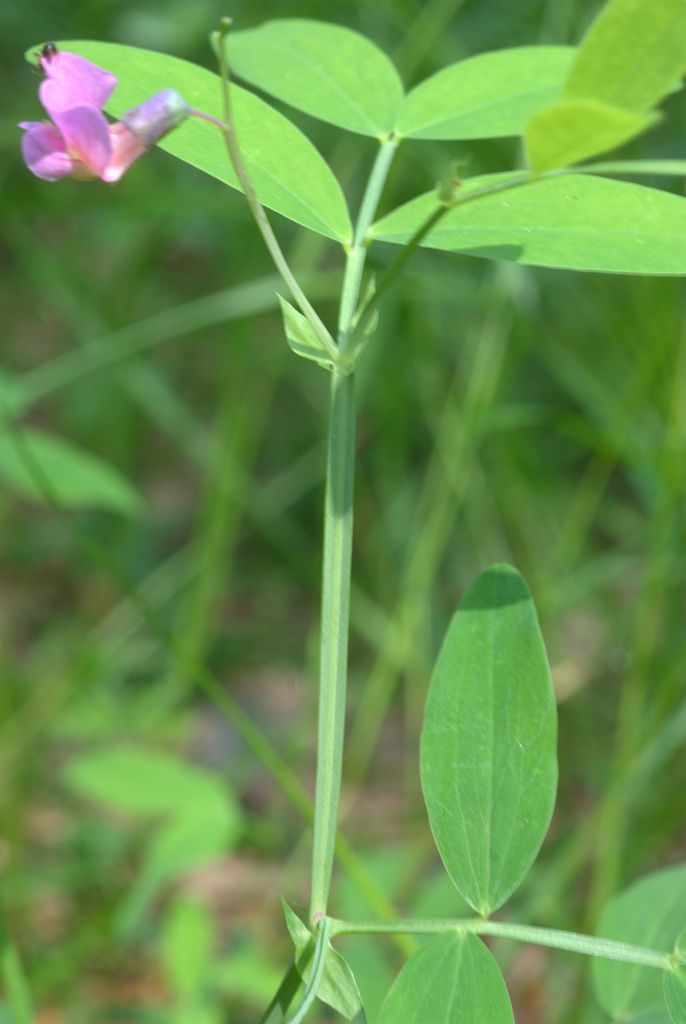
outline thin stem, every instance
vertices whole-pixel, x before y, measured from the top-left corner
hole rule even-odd
[[[331,938],[343,934],[437,934],[456,930],[511,939],[592,956],[660,969],[670,969],[672,965],[672,954],[611,940],[569,932],[505,922],[477,919],[435,920],[409,919],[393,921],[377,921],[359,922],[331,919]]]
[[[303,291],[290,268],[269,221],[265,210],[260,202],[240,149],[236,135],[231,98],[229,68],[225,52],[225,43],[230,21],[219,31],[217,49],[221,75],[224,110],[224,122],[196,111],[192,112],[217,125],[223,133],[231,162],[259,230],[275,265],[301,311],[316,332],[332,361],[336,363],[338,359],[337,345]]]
[[[355,376],[345,368],[334,368],[331,379],[331,396],[326,480],[323,555],[318,727],[310,911],[311,920],[326,913],[333,864],[340,797],[346,697],[352,543],[355,446]],[[397,144],[393,138],[382,143],[371,173],[361,205],[353,241],[348,253],[342,290],[338,329],[338,350],[343,351],[351,334],[359,297],[366,252],[364,239],[375,213]]]
[[[323,976],[327,955],[331,924],[330,919],[325,917],[319,923],[316,934],[315,945],[312,960],[312,971],[307,983],[303,997],[295,1012],[287,1019],[286,1024],[301,1024],[315,999]]]
[[[355,377],[340,370],[333,370],[331,377],[331,395],[329,437],[327,460],[324,529],[320,656],[319,709],[310,916],[325,914],[331,878],[340,793],[347,676],[347,660],[353,517],[354,454],[355,432]]]

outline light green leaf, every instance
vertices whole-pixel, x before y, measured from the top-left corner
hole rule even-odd
[[[177,1000],[182,1001],[198,1000],[205,988],[212,968],[212,956],[215,937],[214,921],[205,906],[186,898],[174,902],[164,921],[161,943],[161,960],[168,983]]]
[[[599,936],[667,952],[672,950],[686,920],[686,864],[653,873],[641,879],[613,898],[602,913],[597,930]],[[659,970],[634,966],[615,961],[594,959],[592,970],[597,996],[604,1009],[612,1016],[629,1019],[654,1010],[664,1010],[663,975]]]
[[[0,432],[0,478],[20,496],[45,504],[53,499],[61,505],[71,508],[91,507],[134,516],[141,511],[141,498],[118,471],[97,457],[74,446],[70,443],[39,430],[30,428]]]
[[[525,138],[527,154],[531,168],[536,174],[559,167],[566,167],[617,147],[643,131],[656,121],[653,116],[613,106],[593,99],[582,98],[561,100],[536,113],[527,126]]]
[[[664,973],[664,998],[671,1018],[674,1024],[686,1024],[686,966],[682,965]]]
[[[666,275],[686,274],[686,198],[636,184],[580,174],[567,174],[540,180],[460,204],[448,213],[421,244],[428,247],[532,265],[601,272]],[[436,195],[428,192],[395,210],[371,227],[371,237],[403,245],[437,208]],[[465,199],[478,190],[521,180],[521,176],[516,173],[467,178],[459,193]]]
[[[565,97],[590,97],[617,106],[636,111],[648,111],[675,87],[686,70],[686,0],[612,0],[603,7],[584,38],[571,68],[564,92]]]
[[[403,136],[425,139],[463,139],[514,136],[522,133],[528,119],[537,111],[559,96],[575,52],[571,47],[537,46],[508,49],[479,55],[446,67],[415,87],[406,98],[398,115],[397,130]]]
[[[383,137],[391,131],[403,94],[402,84],[394,66],[385,53],[363,35],[342,26],[321,21],[304,19],[281,19],[267,22],[255,29],[234,32],[228,37],[227,50],[231,69],[243,79],[292,106],[322,120],[361,134]]]
[[[260,200],[269,208],[314,231],[343,242],[350,238],[352,231],[346,204],[339,185],[329,167],[308,139],[286,118],[257,97],[235,85],[232,93],[237,136]],[[86,41],[58,42],[59,48],[79,54],[117,75],[119,83],[105,109],[115,117],[119,117],[156,92],[169,87],[176,89],[193,108],[222,119],[221,83],[218,76],[204,68],[180,59],[155,52],[117,44]],[[158,143],[162,149],[235,188],[239,187],[228,157],[224,137],[218,128],[197,118],[191,118]],[[29,60],[35,51],[33,46],[29,52]]]
[[[477,912],[486,916],[502,904],[526,875],[546,834],[554,806],[557,780],[556,741],[556,709],[549,668],[533,602],[523,578],[510,566],[497,565],[482,574],[464,596],[448,630],[433,675],[427,703],[421,746],[421,779],[431,827],[444,864],[458,890]]]
[[[617,174],[686,177],[686,160],[673,159],[657,160],[645,159],[647,160],[614,160],[595,163],[577,169],[602,174]]]
[[[351,970],[344,958],[329,944],[326,963],[322,980],[317,995],[320,1000],[333,1008],[350,1021],[360,1012],[362,1005],[358,988]],[[308,950],[313,937],[311,932],[282,898],[282,904],[288,930],[294,945],[298,970],[304,982],[308,980],[312,969],[311,956],[312,949]]]
[[[289,346],[294,353],[302,357],[316,362],[326,368],[331,368],[331,359],[319,336],[305,316],[296,309],[286,300],[282,296],[278,295],[282,313],[285,333]]]
[[[0,369],[0,420],[11,418],[20,414],[31,403],[25,393],[21,380],[15,375],[4,369]]]
[[[455,932],[440,935],[430,941],[408,961],[393,985],[382,1007],[377,1024],[481,1024],[513,1024],[514,1019],[508,993],[501,973],[493,956],[482,942],[472,934]]]
[[[68,765],[65,774],[67,783],[82,796],[128,812],[147,814],[167,813],[186,816],[197,808],[232,798],[218,777],[178,757],[158,751],[130,746],[114,747],[76,756]]]

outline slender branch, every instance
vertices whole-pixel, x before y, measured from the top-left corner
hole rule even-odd
[[[307,983],[301,1002],[294,1013],[288,1017],[286,1024],[301,1024],[305,1016],[316,998],[323,975],[327,957],[331,923],[329,918],[324,917],[320,920],[316,933],[315,946],[312,961],[312,971]]]
[[[473,919],[437,920],[409,919],[393,921],[379,921],[355,922],[335,919],[331,920],[331,938],[343,934],[437,934],[456,930],[511,939],[592,956],[658,969],[671,969],[673,961],[672,954],[621,942],[577,933],[477,918]]]
[[[327,461],[323,552],[318,728],[310,908],[310,920],[326,913],[333,866],[341,783],[346,697],[353,519],[355,444],[355,377],[348,367],[334,368],[331,379],[331,397]],[[339,352],[343,351],[350,336],[359,297],[366,252],[364,239],[373,218],[397,143],[393,138],[383,142],[371,172],[358,217],[353,242],[348,253],[342,290],[338,329]]]
[[[197,111],[192,112],[215,124],[222,130],[231,162],[256,223],[274,263],[299,308],[316,332],[333,363],[338,361],[339,356],[337,347],[331,335],[303,291],[290,268],[272,228],[264,208],[260,202],[242,154],[236,135],[231,96],[229,67],[225,53],[226,38],[231,23],[230,19],[222,19],[222,25],[217,37],[217,51],[221,77],[224,112],[224,122]]]

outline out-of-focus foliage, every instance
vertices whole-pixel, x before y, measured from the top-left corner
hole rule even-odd
[[[35,77],[21,55],[35,39],[90,38],[148,46],[214,67],[206,36],[227,9],[213,2],[134,5],[54,1],[31,10],[7,3],[0,12],[5,104],[1,170],[3,283],[2,420],[17,453],[27,431],[43,431],[111,466],[142,500],[141,506],[65,508],[57,494],[32,502],[4,485],[0,497],[0,728],[3,906],[44,1024],[103,1021],[253,1021],[271,997],[290,954],[278,899],[305,900],[309,855],[306,828],[275,781],[198,683],[192,665],[205,665],[307,783],[312,763],[326,375],[288,350],[272,270],[238,194],[155,151],[115,187],[66,181],[53,185],[32,178],[19,159],[16,121],[40,117]],[[361,369],[345,832],[401,912],[460,914],[459,896],[435,884],[435,861],[418,783],[418,735],[431,666],[456,601],[486,564],[514,562],[532,586],[550,653],[560,716],[560,797],[550,835],[532,875],[512,901],[512,914],[535,922],[591,930],[608,897],[640,874],[684,857],[683,791],[686,784],[683,610],[686,585],[686,350],[682,282],[666,279],[576,275],[422,251],[386,303]],[[407,88],[467,55],[519,45],[576,43],[600,4],[581,0],[238,0],[230,12],[241,29],[274,17],[323,17],[363,32],[397,61]],[[156,887],[144,912],[126,922],[122,911],[166,823],[78,794],[70,783],[77,760],[134,745],[207,772],[241,803],[241,825],[216,856]],[[494,948],[506,972],[519,1024],[605,1020],[591,993],[586,966],[560,953]],[[405,142],[380,208],[380,216],[441,180],[453,161],[466,161],[469,175],[510,169],[520,158],[516,142]],[[334,323],[342,253],[335,243],[274,219],[280,238],[327,323]],[[324,153],[355,208],[375,144],[282,108]],[[342,947],[368,1004],[375,1008],[404,959],[394,945],[350,937]],[[618,155],[684,158],[684,94],[665,100],[665,122]],[[340,903],[362,917],[370,912],[340,871]],[[379,244],[370,268],[380,271],[394,249]],[[196,950],[190,965],[177,952],[185,941]]]

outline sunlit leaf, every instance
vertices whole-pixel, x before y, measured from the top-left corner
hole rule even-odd
[[[596,933],[601,937],[614,939],[664,952],[672,951],[686,921],[686,866],[682,865],[652,873],[630,886],[611,900],[600,917]],[[597,995],[602,1006],[611,1016],[628,1020],[648,1012],[664,1010],[663,983],[663,972],[653,968],[641,967],[610,960],[598,959],[593,961],[593,976]]]
[[[421,780],[430,823],[443,863],[460,893],[480,914],[488,915],[505,901],[529,870],[547,831],[555,800],[557,777],[556,744],[556,709],[549,668],[533,602],[523,578],[510,566],[498,565],[483,573],[465,594],[447,632],[431,681],[421,745]]]
[[[426,139],[467,139],[518,135],[523,131],[528,119],[538,110],[558,97],[575,52],[574,48],[549,46],[517,48],[482,54],[459,62],[441,70],[417,86],[407,95],[398,116],[397,129],[401,135]]]
[[[141,499],[134,489],[117,470],[93,454],[84,451],[64,440],[33,428],[22,428],[0,432],[0,479],[20,496],[44,504],[54,501],[68,508],[98,508],[126,515],[134,515],[141,510]]]
[[[686,274],[686,200],[682,196],[628,182],[572,173],[531,182],[458,205],[448,213],[423,242],[424,246],[524,264],[600,272],[669,275]],[[391,212],[372,227],[371,237],[403,245],[437,208],[435,193],[426,193]],[[465,180],[459,194],[465,199],[478,190],[522,179],[515,171],[508,175],[490,175]]]
[[[652,116],[603,103],[593,99],[563,99],[538,112],[526,127],[526,146],[529,162],[534,173],[540,173],[554,168],[570,166],[596,155],[617,147],[643,131],[655,121]]]
[[[676,1024],[686,1024],[686,966],[681,965],[670,971],[665,972],[663,990],[665,1001],[672,1021]]]
[[[249,170],[260,198],[265,206],[314,231],[341,241],[349,240],[351,228],[345,200],[333,173],[306,136],[282,115],[256,96],[238,86],[233,86],[233,101],[237,135]],[[165,54],[118,44],[87,41],[64,41],[58,43],[59,48],[80,54],[118,76],[119,83],[105,108],[115,119],[163,88],[175,88],[192,107],[220,119],[223,115],[220,77],[204,68]],[[235,188],[240,187],[229,161],[223,136],[218,128],[197,118],[191,118],[157,143],[161,148],[195,167]],[[26,54],[32,61],[35,46]]]
[[[407,962],[391,989],[382,1007],[377,1024],[481,1024],[513,1024],[514,1019],[507,989],[497,963],[487,948],[476,936],[466,933],[453,932],[436,936]]]
[[[686,0],[611,0],[603,6],[584,38],[571,68],[564,92],[565,97],[590,97],[617,106],[637,111],[648,111],[673,89],[686,70]]]
[[[212,957],[215,938],[214,920],[204,905],[184,898],[172,904],[164,922],[161,945],[161,960],[169,985],[179,1001],[196,999],[202,994],[212,967]]]
[[[290,105],[320,119],[358,133],[382,137],[392,130],[403,92],[402,84],[395,68],[385,53],[364,36],[346,27],[321,21],[304,19],[280,19],[267,22],[255,29],[234,32],[228,37],[227,50],[232,70],[245,80]]]

